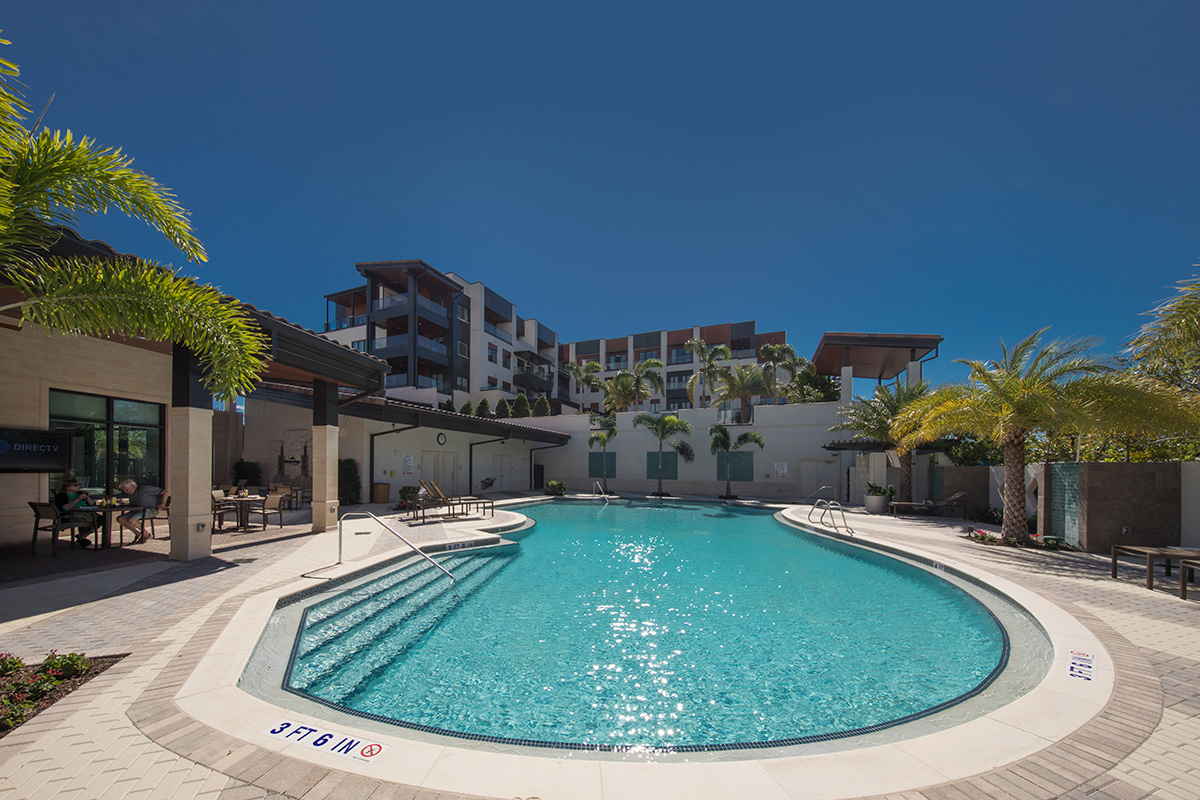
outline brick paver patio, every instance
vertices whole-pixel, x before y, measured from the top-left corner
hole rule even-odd
[[[175,705],[173,698],[245,598],[331,565],[336,557],[336,534],[307,535],[303,512],[293,513],[286,528],[238,537],[214,536],[214,557],[184,564],[165,561],[166,543],[160,540],[119,553],[64,551],[58,559],[8,552],[0,563],[0,648],[34,661],[51,649],[93,654],[129,653],[123,661],[0,741],[0,800],[135,798],[255,798],[451,800],[459,795],[385,783],[296,760],[225,735],[192,719]],[[1115,694],[1103,712],[1071,735],[1033,756],[970,779],[894,795],[905,798],[1189,798],[1200,798],[1200,603],[1176,598],[1171,581],[1159,581],[1155,592],[1143,588],[1144,566],[1125,562],[1120,580],[1109,579],[1107,559],[1084,554],[1025,551],[967,543],[953,521],[879,518],[853,512],[850,518],[860,538],[914,547],[987,570],[1030,589],[1071,613],[1101,640],[1116,664]],[[395,547],[389,535],[346,535],[347,560]]]

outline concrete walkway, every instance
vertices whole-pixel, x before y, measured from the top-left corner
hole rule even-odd
[[[337,534],[307,535],[305,520],[290,516],[286,528],[235,537],[214,536],[214,557],[187,563],[166,562],[163,540],[132,548],[117,561],[90,551],[59,555],[65,572],[20,580],[20,556],[10,555],[0,568],[0,611],[0,649],[37,661],[50,649],[92,654],[129,653],[123,661],[0,741],[0,798],[261,798],[265,797],[451,800],[462,796],[393,784],[287,757],[210,729],[180,711],[173,698],[248,597],[300,579],[316,583],[337,557]],[[965,780],[893,795],[908,798],[1200,798],[1200,603],[1176,598],[1171,581],[1158,581],[1155,592],[1144,589],[1144,568],[1129,560],[1116,582],[1108,577],[1108,560],[1083,554],[1028,551],[978,545],[962,538],[956,521],[912,518],[897,520],[849,514],[858,538],[918,549],[989,571],[1035,592],[1074,616],[1104,644],[1117,668],[1114,695],[1103,712],[1072,734],[1034,755]],[[344,540],[346,561],[382,553],[399,546],[391,535],[359,525]],[[453,536],[456,525],[437,522],[411,529],[424,541]],[[975,746],[1003,748],[1003,741]]]

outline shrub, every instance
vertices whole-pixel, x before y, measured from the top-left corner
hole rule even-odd
[[[524,418],[532,416],[529,402],[527,397],[524,393],[520,393],[511,405],[511,416],[514,418]]]
[[[990,507],[985,510],[978,512],[975,516],[975,521],[987,524],[1002,524],[1003,520],[1003,511],[1000,509]]]
[[[398,487],[398,502],[395,510],[402,510],[410,507],[417,496],[419,492],[419,487],[410,485]]]
[[[884,496],[891,497],[895,496],[896,490],[891,487],[883,487],[879,485],[868,482],[867,487],[866,494],[872,496]]]
[[[453,412],[456,410],[454,406],[452,397],[447,399],[437,407],[443,410]]]
[[[261,486],[263,483],[263,475],[261,465],[256,462],[240,460],[232,466],[233,478],[234,482],[238,483],[244,479],[247,486]]]
[[[469,416],[474,416],[475,412],[475,409],[471,401],[467,399],[459,410],[459,413]],[[481,407],[483,402],[481,401]]]
[[[338,461],[338,499],[340,505],[355,505],[362,503],[361,490],[361,476],[358,463],[355,459],[345,458]]]
[[[546,417],[551,415],[552,411],[549,402],[545,396],[539,396],[532,409],[532,415],[535,417]]]
[[[496,406],[495,413],[495,417],[498,419],[506,419],[511,416],[510,407],[507,399],[502,397],[499,400]]]
[[[10,653],[0,653],[0,677],[6,676],[15,672],[24,666],[24,662],[18,657]]]
[[[492,416],[489,400],[485,396],[480,402],[475,412],[475,417],[486,418]]]
[[[559,481],[548,481],[546,485],[545,494],[552,496],[559,496],[564,495],[567,488],[565,482]]]
[[[54,670],[60,673],[62,678],[67,679],[86,672],[91,668],[92,664],[82,653],[59,654],[55,651],[51,651],[42,664],[43,671]]]

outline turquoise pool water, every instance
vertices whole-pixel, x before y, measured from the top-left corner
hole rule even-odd
[[[973,598],[933,574],[877,553],[793,530],[760,511],[705,504],[615,502],[608,505],[554,502],[520,509],[538,522],[514,553],[438,557],[460,579],[456,587],[427,565],[411,565],[307,609],[288,683],[291,688],[353,711],[417,727],[481,738],[588,747],[706,749],[732,745],[836,737],[916,715],[976,690],[1001,665],[1005,636],[992,615]]]

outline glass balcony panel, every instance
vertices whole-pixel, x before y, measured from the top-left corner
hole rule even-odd
[[[418,346],[424,347],[440,355],[448,355],[448,348],[443,344],[418,334],[417,341]]]
[[[401,294],[396,294],[379,299],[372,302],[372,310],[379,310],[401,307],[408,305],[408,299],[407,295]]]
[[[383,338],[376,338],[373,343],[373,349],[377,351],[385,349],[398,348],[407,348],[408,344],[408,334],[401,334]]]
[[[490,323],[484,322],[484,331],[509,344],[512,344],[512,338],[510,334],[498,328],[494,325]]]
[[[391,388],[404,387],[408,386],[408,378],[407,374],[393,374],[384,376],[384,384],[385,388]]]
[[[449,311],[446,307],[439,304],[426,297],[418,295],[417,300],[418,307],[423,308],[432,312],[437,315],[448,319],[449,315]]]

